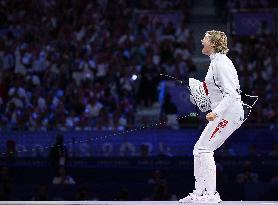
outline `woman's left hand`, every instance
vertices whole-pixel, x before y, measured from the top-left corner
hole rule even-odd
[[[211,112],[206,115],[206,119],[209,121],[213,121],[217,116],[215,113]]]

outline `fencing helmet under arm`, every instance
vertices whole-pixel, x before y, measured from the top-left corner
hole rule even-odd
[[[201,112],[206,112],[210,110],[212,108],[210,107],[211,103],[209,97],[206,93],[206,91],[204,87],[202,82],[193,78],[189,78],[189,85],[191,94],[190,97],[190,101],[199,108]]]

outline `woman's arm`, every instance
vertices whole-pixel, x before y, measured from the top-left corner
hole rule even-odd
[[[215,64],[214,72],[220,84],[219,86],[223,89],[223,98],[221,102],[219,104],[212,112],[216,114],[217,116],[221,116],[237,99],[238,94],[237,92],[237,88],[236,79],[234,78],[238,78],[236,72],[234,72],[234,68],[230,65],[226,62],[220,61]]]

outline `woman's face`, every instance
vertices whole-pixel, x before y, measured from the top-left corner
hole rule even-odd
[[[205,35],[203,39],[201,40],[203,47],[202,52],[204,55],[208,55],[208,56],[212,54],[214,52],[213,47],[210,42],[209,39],[208,35]]]

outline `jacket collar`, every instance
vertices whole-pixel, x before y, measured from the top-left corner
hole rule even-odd
[[[217,56],[217,54],[220,54],[218,53],[213,53],[209,56],[211,61],[215,59]]]
[[[213,53],[209,56],[211,61],[215,59],[216,57],[221,55],[225,55],[226,54],[217,53]]]

